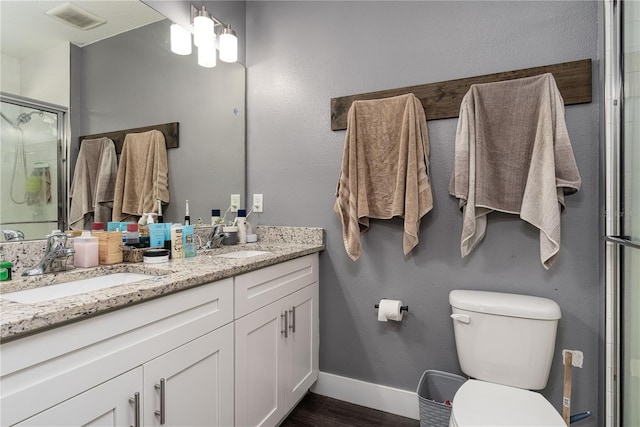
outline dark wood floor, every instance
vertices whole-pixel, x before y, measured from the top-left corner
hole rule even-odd
[[[419,421],[360,406],[312,393],[308,393],[281,425],[281,427],[370,427],[419,427]]]

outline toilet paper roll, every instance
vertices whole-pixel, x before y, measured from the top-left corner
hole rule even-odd
[[[403,313],[401,309],[402,305],[403,305],[402,301],[398,300],[383,299],[379,301],[378,316],[378,320],[385,322],[389,320],[401,321],[403,317]]]

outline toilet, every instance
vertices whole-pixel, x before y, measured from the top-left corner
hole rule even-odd
[[[461,370],[471,378],[460,387],[453,398],[450,422],[450,427],[512,426],[566,427],[564,420],[552,405],[540,394],[532,390],[541,390],[546,386],[554,354],[557,324],[562,314],[557,303],[546,298],[494,292],[463,290],[454,290],[449,294],[456,346]]]

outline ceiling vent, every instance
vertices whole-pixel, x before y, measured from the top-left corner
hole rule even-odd
[[[95,15],[72,4],[68,3],[64,3],[47,11],[46,14],[60,21],[77,29],[84,30],[91,29],[106,23],[106,20],[100,18]]]

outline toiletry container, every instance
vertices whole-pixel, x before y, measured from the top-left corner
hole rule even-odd
[[[531,390],[540,390],[546,387],[554,353],[557,325],[561,315],[559,306],[552,300],[531,296],[481,291],[453,290],[448,298],[452,308],[455,341],[461,370],[471,378],[458,389],[453,400],[450,425],[454,427],[477,426],[533,426],[566,427],[563,418],[542,395]]]
[[[95,232],[105,231],[105,226],[104,222],[93,222],[91,228],[92,233]]]
[[[169,261],[169,251],[165,249],[161,249],[148,249],[143,252],[143,262],[146,264],[150,264],[165,263]]]
[[[189,200],[186,200],[185,213],[184,221],[184,225],[191,225],[189,207]]]
[[[7,261],[4,261],[0,262],[0,281],[6,281],[11,280],[12,276],[12,269],[13,265],[12,262]]]
[[[136,223],[128,223],[127,225],[126,238],[126,244],[132,246],[137,246],[139,243],[139,225]]]
[[[177,224],[173,224],[175,225],[171,227],[171,257],[175,259],[183,257],[184,250],[183,245],[183,231],[182,226]]]
[[[122,233],[115,231],[105,231],[105,224],[101,222],[94,222],[92,226],[91,236],[98,238],[98,261],[100,265],[109,265],[123,262],[123,257],[121,245],[122,243]]]
[[[239,209],[237,213],[237,217],[236,221],[238,242],[239,244],[243,244],[247,243],[246,236],[247,236],[246,221],[246,210]]]
[[[183,251],[183,257],[187,258],[188,257],[192,257],[196,256],[196,244],[194,238],[194,225],[186,225],[182,227]]]
[[[224,226],[223,229],[224,236],[223,241],[223,246],[227,246],[236,245],[238,241],[238,227],[236,226]]]
[[[81,236],[73,238],[73,243],[75,251],[74,258],[74,267],[93,267],[99,265],[99,241],[98,237],[92,236],[89,231],[84,231]]]

